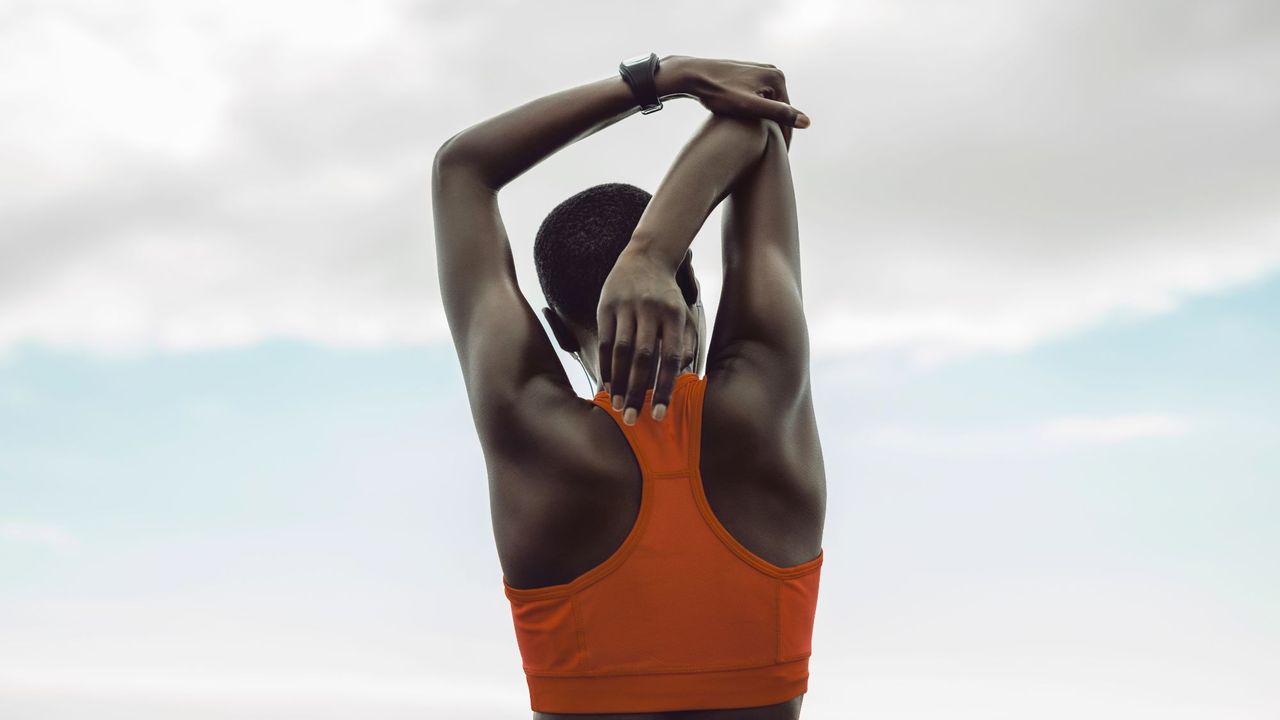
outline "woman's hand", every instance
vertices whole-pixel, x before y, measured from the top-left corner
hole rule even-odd
[[[806,128],[811,124],[808,116],[791,106],[783,72],[774,65],[741,61],[671,55],[663,58],[655,78],[660,96],[687,95],[697,98],[701,104],[713,113],[744,118],[765,118],[778,122],[789,147],[792,128]]]
[[[661,420],[670,401],[675,378],[680,369],[692,362],[697,350],[696,321],[669,266],[632,243],[619,257],[603,285],[597,316],[601,380],[610,393],[614,410],[623,410],[623,421],[629,425],[634,424],[649,388],[653,387],[652,418]],[[658,366],[656,386],[647,382],[652,378],[655,362]]]

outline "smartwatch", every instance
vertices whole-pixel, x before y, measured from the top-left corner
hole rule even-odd
[[[658,111],[663,107],[657,92],[655,76],[659,66],[659,58],[656,53],[652,52],[646,55],[641,55],[623,60],[619,65],[619,73],[629,86],[641,109],[642,114],[647,114]]]

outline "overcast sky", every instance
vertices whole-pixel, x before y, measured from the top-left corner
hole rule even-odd
[[[648,51],[771,62],[785,70],[792,102],[814,121],[791,144],[818,408],[831,486],[823,593],[807,717],[1057,717],[1272,718],[1280,709],[1270,671],[1280,663],[1277,380],[1274,372],[1280,292],[1280,4],[1264,0],[707,2],[644,11],[613,2],[9,2],[0,8],[0,714],[17,718],[170,717],[317,717],[452,711],[456,717],[519,717],[528,708],[490,532],[483,470],[437,292],[428,171],[435,148],[459,129],[544,94],[612,75],[619,59]],[[561,199],[596,182],[627,181],[651,190],[707,111],[685,98],[581,141],[520,177],[499,196],[523,292],[541,308],[531,251],[537,223]],[[719,291],[718,212],[694,243],[695,267],[711,300]]]
[[[1280,260],[1275,190],[1280,151],[1280,51],[1274,2],[825,2],[705,4],[617,24],[611,3],[255,3],[230,9],[221,3],[21,3],[7,5],[0,28],[0,78],[4,248],[0,345],[29,341],[94,350],[209,348],[285,336],[360,347],[444,338],[428,219],[427,166],[436,147],[456,130],[539,95],[610,74],[620,52],[638,49],[775,62],[788,73],[792,100],[815,120],[792,149],[805,243],[805,287],[818,351],[901,350],[927,357],[979,350],[1017,349],[1124,314],[1169,311],[1185,298],[1261,277]],[[501,198],[523,279],[532,281],[529,238],[553,202],[591,183],[617,178],[652,188],[705,109],[684,99],[663,113],[637,118],[582,142],[518,180]],[[699,268],[714,281],[715,252],[702,252]]]

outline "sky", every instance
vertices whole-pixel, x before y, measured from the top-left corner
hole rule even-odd
[[[1280,374],[1280,221],[1274,200],[1280,190],[1280,7],[1264,1],[709,2],[618,20],[621,3],[16,2],[0,7],[0,638],[0,716],[10,720],[416,717],[527,718],[529,704],[493,541],[483,462],[439,298],[429,192],[430,159],[443,140],[474,123],[545,94],[612,75],[619,59],[650,51],[776,63],[813,127],[795,132],[790,154],[798,202],[815,400],[829,486],[824,569],[804,718],[1133,718],[1249,720],[1280,716],[1280,527]],[[543,215],[562,199],[596,182],[627,181],[652,190],[707,111],[683,98],[578,142],[518,178],[499,195],[521,288],[541,308],[531,240]],[[717,211],[692,246],[712,328],[720,274]],[[586,378],[567,355],[567,373],[586,398]]]

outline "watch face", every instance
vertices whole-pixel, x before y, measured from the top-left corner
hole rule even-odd
[[[648,61],[651,54],[645,53],[647,54],[638,55],[623,61],[625,65],[631,65],[640,64]]]

